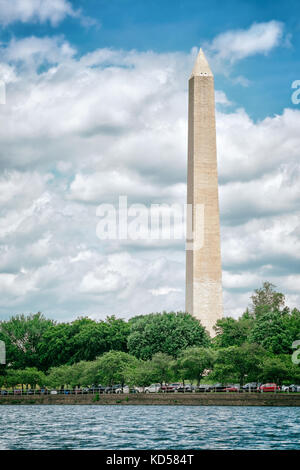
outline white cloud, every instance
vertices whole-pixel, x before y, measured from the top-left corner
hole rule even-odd
[[[65,17],[69,16],[73,17],[78,16],[78,12],[74,10],[70,2],[66,0],[16,0],[10,1],[4,0],[0,0],[0,23],[6,26],[6,25],[17,22],[28,23],[26,22],[40,23],[44,23],[48,21],[54,26],[61,22]]]
[[[65,61],[73,56],[76,52],[70,45],[70,44],[61,37],[46,37],[40,38],[34,36],[21,39],[20,40],[12,39],[7,47],[3,48],[2,53],[3,60],[5,60],[11,63],[20,63],[30,65],[32,73],[38,66],[44,63],[53,64],[63,61]]]
[[[216,36],[211,42],[206,44],[209,53],[213,56],[216,61],[221,62],[226,61],[233,63],[244,58],[258,54],[266,54],[281,44],[283,40],[284,23],[273,20],[272,21],[260,23],[254,23],[247,29],[240,29],[227,31]]]
[[[117,273],[113,273],[107,272],[107,268],[104,271],[100,270],[96,272],[87,273],[84,277],[79,287],[80,291],[84,293],[92,293],[96,295],[100,295],[104,293],[108,293],[119,292],[125,288],[125,285],[121,281],[120,277]]]
[[[266,173],[274,173],[274,169],[281,169],[281,165],[289,165],[293,166],[299,163],[300,149],[300,136],[298,131],[300,124],[300,111],[296,109],[288,109],[284,110],[283,114],[272,117],[268,117],[261,121],[253,122],[244,109],[239,109],[234,112],[229,114],[217,113],[217,140],[219,156],[220,175],[220,179],[222,183],[229,181],[244,181],[256,179],[263,176]]]
[[[292,213],[298,210],[300,205],[300,189],[299,185],[300,175],[300,165],[286,162],[275,169],[259,178],[254,178],[250,181],[238,182],[231,181],[220,188],[221,210],[223,218],[233,222],[235,218],[237,224],[252,217],[267,217],[265,216],[287,213]]]
[[[144,175],[131,171],[126,171],[126,169],[118,170],[112,170],[108,171],[84,174],[76,174],[70,186],[70,199],[86,202],[101,203],[105,201],[110,202],[115,202],[119,195],[124,195],[137,202],[146,202],[150,200],[154,202],[161,201],[173,201],[174,203],[182,199],[186,192],[186,185],[179,183],[164,187],[160,184],[149,181]]]
[[[224,92],[220,90],[216,90],[215,93],[215,99],[216,105],[218,105],[229,106],[233,104],[228,98]]]
[[[5,210],[16,206],[20,207],[24,206],[35,197],[40,196],[45,189],[47,182],[53,179],[53,175],[47,173],[42,175],[36,172],[4,171],[0,176],[0,203]]]
[[[166,286],[155,289],[150,289],[149,292],[154,296],[165,296],[175,292],[180,292],[183,290],[181,289],[175,288]]]

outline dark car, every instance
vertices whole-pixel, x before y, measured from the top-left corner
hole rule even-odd
[[[120,384],[115,384],[117,385],[113,385],[111,386],[105,387],[105,393],[110,394],[116,393],[116,390],[122,388],[122,385]]]
[[[189,393],[195,391],[195,387],[190,384],[187,384],[179,386],[176,390],[178,392],[185,393]]]
[[[203,384],[200,385],[195,387],[195,392],[200,392],[205,393],[211,391],[211,387],[212,387],[211,385]]]
[[[105,387],[100,385],[98,386],[93,386],[88,389],[88,392],[93,394],[100,393],[98,394],[105,393],[105,391],[107,387]]]
[[[259,387],[260,387],[261,383],[251,382],[252,383],[248,383],[242,386],[242,389],[243,391],[256,392]]]
[[[211,386],[210,387],[210,391],[213,392],[224,392],[226,388],[225,386],[220,383],[217,383]]]
[[[6,390],[1,390],[1,395],[8,395],[8,391]]]
[[[300,392],[300,385],[299,385],[292,384],[288,387],[290,392]]]

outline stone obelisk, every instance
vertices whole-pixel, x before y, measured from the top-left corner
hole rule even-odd
[[[214,91],[214,78],[202,49],[200,48],[189,83],[188,139],[188,144],[187,219],[186,274],[186,311],[197,318],[212,336],[215,334],[213,327],[218,319],[222,318],[223,307],[222,298],[222,282],[219,209],[218,194],[218,180],[216,146],[215,106]]]

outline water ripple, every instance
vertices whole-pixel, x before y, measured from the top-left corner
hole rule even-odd
[[[191,406],[106,406],[80,405],[66,406],[60,405],[26,406],[2,406],[0,418],[0,449],[196,449],[300,449],[299,409],[291,407],[213,407]]]

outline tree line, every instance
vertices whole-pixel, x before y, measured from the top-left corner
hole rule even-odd
[[[167,312],[136,316],[127,321],[111,316],[102,321],[96,321],[86,317],[81,317],[70,323],[59,323],[45,317],[40,313],[29,315],[18,315],[0,322],[0,338],[6,345],[7,364],[1,368],[0,386],[13,387],[19,384],[26,386],[74,387],[89,386],[93,384],[111,385],[117,383],[144,386],[154,382],[189,381],[199,384],[209,370],[206,380],[227,383],[241,383],[255,381],[285,383],[300,382],[300,367],[292,362],[293,342],[300,339],[300,310],[287,307],[284,295],[276,290],[271,283],[265,282],[262,287],[253,292],[250,306],[239,319],[228,317],[218,320],[215,326],[216,336],[211,339],[199,321],[185,312]]]

